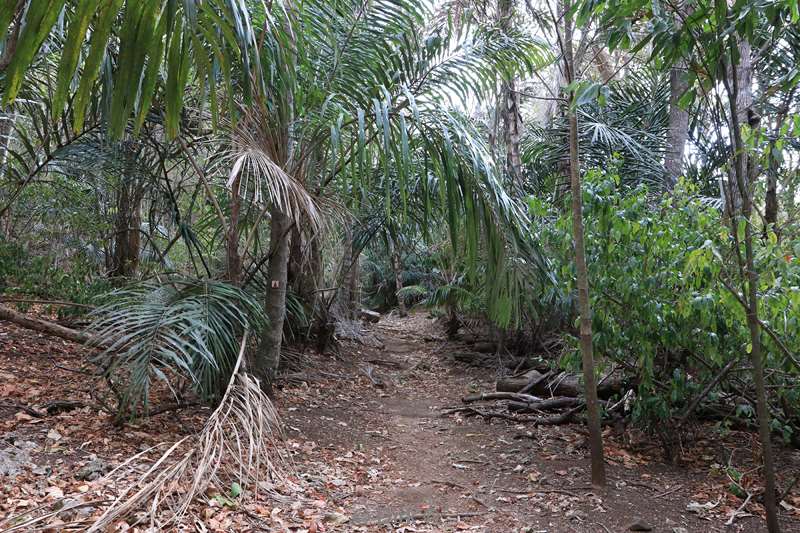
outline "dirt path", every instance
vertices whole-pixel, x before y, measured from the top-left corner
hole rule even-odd
[[[300,468],[314,485],[315,474],[334,483],[320,481],[320,487],[351,518],[335,530],[368,531],[441,531],[618,532],[638,529],[672,533],[720,531],[761,531],[761,520],[741,518],[729,530],[724,528],[727,495],[716,492],[706,473],[687,468],[664,465],[656,459],[622,449],[610,435],[606,435],[610,488],[604,495],[588,488],[588,453],[580,425],[533,428],[501,421],[485,422],[479,419],[440,415],[442,407],[459,405],[462,394],[492,388],[494,377],[489,371],[464,368],[449,361],[446,354],[454,348],[445,343],[433,321],[420,314],[406,319],[383,319],[376,329],[385,349],[355,348],[352,360],[339,365],[339,377],[319,385],[286,391],[287,404],[293,404],[293,391],[312,398],[310,405],[298,397],[295,406],[284,405],[285,418]],[[713,510],[699,514],[686,511],[691,500],[719,502]],[[365,375],[371,366],[373,377],[385,382],[385,388],[376,388]],[[787,522],[786,531],[799,531],[798,522]]]
[[[606,493],[596,493],[588,487],[588,453],[581,424],[534,428],[502,420],[442,416],[443,408],[458,406],[463,394],[494,389],[493,371],[466,367],[453,361],[452,354],[466,348],[445,342],[438,324],[421,313],[405,319],[386,317],[373,330],[382,348],[345,343],[339,357],[304,354],[298,358],[310,379],[285,385],[276,398],[300,483],[292,483],[283,500],[257,500],[242,507],[198,501],[193,511],[209,532],[256,531],[304,533],[445,531],[622,533],[637,525],[664,533],[765,531],[761,517],[741,517],[727,530],[724,524],[743,501],[732,493],[725,469],[733,468],[744,475],[741,482],[759,499],[758,439],[746,432],[722,434],[711,427],[697,428],[683,444],[680,465],[664,464],[658,445],[629,431],[625,442],[609,428],[604,436],[610,485]],[[101,475],[143,449],[197,433],[208,417],[209,409],[201,407],[171,412],[116,427],[111,417],[91,407],[94,382],[78,371],[86,348],[28,332],[0,322],[0,510],[0,519],[66,499],[89,503],[117,492]],[[800,452],[785,449],[778,451],[779,486],[785,488],[800,475]],[[784,500],[783,532],[800,532],[800,489],[796,485]],[[41,416],[48,402],[67,399],[87,405]],[[81,507],[88,516],[100,516],[102,507]],[[712,509],[690,512],[686,506],[693,502]],[[759,515],[761,506],[752,504],[745,510]]]

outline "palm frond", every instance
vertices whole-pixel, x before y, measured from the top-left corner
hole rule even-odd
[[[141,408],[146,414],[153,379],[162,380],[172,387],[170,375],[189,379],[199,396],[207,401],[218,397],[220,385],[228,379],[235,363],[238,337],[246,327],[260,328],[266,320],[259,302],[251,295],[233,286],[217,281],[182,279],[169,279],[162,282],[151,281],[113,292],[107,305],[96,310],[90,330],[104,349],[98,356],[111,380],[122,372],[126,377],[127,385],[120,395],[120,413],[132,413]]]

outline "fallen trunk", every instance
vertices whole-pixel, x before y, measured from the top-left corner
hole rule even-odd
[[[531,403],[541,402],[543,399],[532,395],[518,393],[506,392],[497,392],[495,393],[480,393],[467,396],[461,399],[465,403],[488,400],[510,400]]]
[[[62,326],[53,322],[31,317],[25,314],[0,305],[0,320],[6,320],[22,327],[82,344],[91,344],[94,337],[87,333]]]
[[[578,397],[583,395],[583,387],[577,374],[557,374],[549,379],[542,379],[543,374],[535,370],[531,370],[522,375],[502,378],[497,381],[496,388],[497,392],[518,392],[533,384],[527,391],[533,395]],[[600,380],[597,387],[599,396],[606,399],[622,390],[623,385],[621,375],[612,375]]]
[[[360,309],[358,312],[360,317],[363,321],[371,323],[378,323],[382,315],[379,313],[371,310],[365,309]]]
[[[545,365],[542,361],[528,357],[502,355],[498,356],[492,348],[491,353],[467,352],[456,352],[452,353],[452,358],[456,361],[475,367],[482,368],[495,368],[502,367],[511,369],[524,370],[532,368],[537,368],[544,369]],[[517,392],[518,390],[508,390],[511,392]]]
[[[512,401],[508,403],[508,410],[518,412],[532,412],[553,410],[567,408],[572,408],[584,405],[585,401],[581,398],[559,397],[535,402],[528,402]]]

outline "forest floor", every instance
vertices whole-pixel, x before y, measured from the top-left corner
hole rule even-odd
[[[373,343],[344,343],[338,356],[305,354],[310,365],[302,371],[306,379],[287,382],[275,398],[294,463],[294,491],[283,502],[257,502],[243,507],[199,504],[193,531],[394,532],[435,531],[535,532],[602,532],[649,531],[671,533],[765,531],[758,497],[757,438],[749,432],[721,433],[711,426],[697,426],[684,438],[677,463],[665,463],[658,444],[630,430],[622,436],[609,428],[605,432],[608,489],[601,493],[588,486],[589,466],[585,432],[580,424],[532,427],[505,420],[444,414],[447,408],[460,406],[464,394],[493,390],[496,376],[492,370],[465,367],[450,357],[460,346],[446,341],[436,321],[421,313],[406,318],[386,317],[370,329]],[[45,412],[49,402],[68,400],[88,403],[93,381],[74,371],[85,356],[85,348],[0,323],[0,531],[4,530],[3,518],[70,498],[85,505],[75,512],[98,515],[110,491],[101,475],[144,447],[196,432],[210,411],[200,408],[165,413],[134,424],[113,427],[110,418],[90,406]],[[790,487],[800,474],[800,452],[783,448],[779,452],[779,487]],[[796,485],[785,497],[781,512],[784,531],[800,531],[800,489]],[[730,525],[725,525],[745,500],[733,494],[726,471],[743,473],[740,483],[755,496]]]

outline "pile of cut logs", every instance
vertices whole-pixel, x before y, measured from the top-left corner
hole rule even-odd
[[[461,398],[465,406],[445,410],[445,414],[460,413],[469,416],[481,416],[485,418],[500,418],[539,425],[548,425],[566,423],[585,407],[581,380],[578,374],[548,370],[545,362],[524,358],[506,358],[498,360],[498,356],[477,350],[475,345],[475,352],[459,352],[453,354],[454,360],[474,366],[503,366],[525,370],[497,380],[495,392],[471,394]],[[623,389],[623,376],[618,372],[610,372],[598,380],[598,394],[608,413],[618,411],[624,406],[625,398],[613,403],[608,402],[609,398],[619,396]],[[544,414],[552,411],[561,411],[555,415]]]

